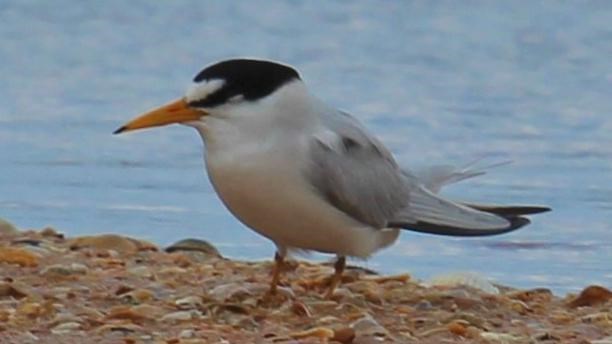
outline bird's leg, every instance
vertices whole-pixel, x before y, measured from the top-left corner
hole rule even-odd
[[[270,287],[268,294],[273,295],[275,295],[277,291],[277,288],[284,265],[284,255],[282,255],[277,251],[274,258],[275,263],[272,272],[272,279]]]
[[[338,257],[334,265],[335,270],[334,274],[331,279],[330,283],[329,288],[325,296],[326,299],[330,299],[333,295],[336,288],[340,283],[342,279],[343,272],[345,268],[346,264],[346,257],[342,256],[338,256]]]

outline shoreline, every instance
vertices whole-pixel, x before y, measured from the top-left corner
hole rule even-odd
[[[283,286],[276,297],[265,297],[270,280],[271,261],[240,261],[223,258],[211,244],[195,239],[184,240],[164,249],[145,241],[112,234],[68,238],[52,229],[20,231],[3,225],[0,229],[0,343],[24,343],[33,342],[56,343],[299,343],[530,343],[546,342],[612,344],[612,292],[601,286],[588,286],[578,295],[556,296],[547,288],[523,289],[494,285],[472,276],[452,276],[427,286],[405,274],[387,276],[354,266],[349,268],[343,277],[343,282],[331,299],[322,297],[333,268],[329,265],[294,260],[282,277]]]

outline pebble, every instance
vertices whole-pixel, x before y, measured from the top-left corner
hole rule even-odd
[[[527,338],[509,334],[505,333],[483,332],[479,334],[482,338],[496,344],[505,344],[524,343],[528,343],[529,339]]]
[[[415,307],[419,310],[428,310],[433,308],[433,306],[431,302],[427,300],[422,300],[418,302]]]
[[[128,249],[101,245],[82,250],[68,250],[69,245],[88,242],[62,238],[49,229],[44,236],[38,231],[21,232],[18,237],[0,237],[0,246],[5,254],[6,247],[34,260],[36,265],[24,260],[9,264],[4,260],[0,265],[0,342],[25,342],[24,333],[52,334],[57,342],[76,342],[83,338],[92,342],[151,343],[247,343],[254,337],[262,343],[298,343],[371,344],[384,342],[401,343],[447,343],[462,342],[493,343],[524,343],[546,341],[589,343],[594,338],[608,337],[612,324],[608,289],[592,286],[576,297],[559,298],[546,289],[516,290],[501,286],[502,294],[496,295],[461,284],[428,288],[407,276],[372,276],[361,270],[350,270],[332,301],[323,299],[322,292],[332,270],[329,266],[306,262],[290,261],[282,277],[278,295],[269,299],[264,298],[269,288],[271,262],[246,262],[215,258],[197,263],[185,255],[194,254],[204,259],[204,252],[178,250],[171,254],[147,249],[140,241],[116,236],[109,238],[126,242]],[[48,276],[75,276],[79,278],[52,279]],[[603,339],[597,344],[610,344]],[[32,252],[41,247],[46,251]]]
[[[0,235],[15,235],[19,233],[19,230],[11,223],[1,218],[0,219]]]
[[[526,314],[533,311],[525,302],[518,300],[511,300],[510,304],[512,309],[521,314]]]
[[[291,311],[295,314],[302,317],[310,318],[313,317],[312,312],[308,306],[304,303],[300,301],[294,301],[291,306]]]
[[[358,336],[364,336],[371,335],[376,336],[383,337],[388,335],[388,331],[382,326],[370,315],[366,313],[366,315],[358,319],[349,326],[355,331]]]
[[[448,331],[455,335],[459,336],[464,337],[467,335],[467,328],[470,324],[466,321],[459,320],[455,320],[447,324],[447,327]]]
[[[0,246],[0,263],[16,264],[23,267],[34,267],[38,266],[39,260],[38,256],[35,255],[29,251],[24,249],[2,246]]]
[[[127,269],[128,273],[133,275],[146,278],[150,278],[154,276],[150,268],[146,266],[142,265],[139,266],[131,267]]]
[[[183,329],[179,334],[179,338],[186,339],[195,337],[196,332],[192,329]]]
[[[548,331],[543,331],[535,334],[531,337],[533,340],[538,341],[549,341],[558,342],[562,339]]]
[[[568,304],[571,307],[575,307],[592,306],[604,303],[611,299],[612,299],[612,292],[606,288],[599,286],[594,285],[586,287],[577,297]]]
[[[118,319],[129,320],[136,323],[140,322],[144,320],[151,320],[156,318],[160,316],[165,313],[165,310],[157,306],[145,304],[131,307],[121,306],[116,306],[112,308],[109,313],[106,317],[108,319]]]
[[[86,265],[79,263],[73,263],[64,265],[62,264],[57,264],[48,266],[41,270],[40,274],[47,276],[64,276],[79,275],[83,275],[88,272],[88,268]]]
[[[356,336],[355,330],[349,327],[341,327],[343,328],[335,329],[334,331],[333,338],[332,336],[331,340],[347,344],[352,342]]]
[[[164,322],[175,322],[186,321],[194,319],[198,319],[202,317],[202,313],[198,311],[194,310],[190,310],[186,311],[179,311],[166,314],[162,316],[161,321]]]
[[[198,296],[189,296],[182,298],[178,299],[174,302],[177,307],[182,310],[195,309],[199,308],[202,304],[202,298]]]
[[[61,233],[51,227],[45,227],[44,229],[40,231],[40,234],[44,237],[48,237],[62,239],[64,238],[64,234]]]
[[[34,318],[36,318],[44,314],[48,309],[42,306],[40,303],[36,302],[23,302],[17,309],[17,314],[27,317]]]
[[[458,312],[447,318],[442,321],[448,323],[455,321],[459,321],[466,325],[471,325],[482,329],[486,329],[486,320],[474,314],[465,312]]]
[[[595,323],[604,325],[608,325],[612,324],[612,311],[610,312],[601,312],[593,313],[580,317],[580,321],[587,323]]]
[[[339,321],[341,320],[337,317],[328,315],[329,316],[324,316],[320,317],[317,321],[318,324],[323,325],[327,325],[337,323],[341,322]]]
[[[234,283],[222,284],[215,287],[209,291],[209,296],[216,300],[221,301],[225,301],[233,297],[241,295],[252,295],[252,291],[255,286],[251,283],[238,283]]]
[[[95,331],[96,333],[113,332],[122,332],[126,333],[139,332],[143,330],[143,327],[139,325],[127,323],[121,323],[119,324],[104,324],[98,327]]]
[[[308,330],[300,331],[289,334],[290,337],[296,339],[303,339],[312,337],[313,338],[318,338],[325,341],[329,340],[333,338],[335,334],[334,330],[324,327],[317,327]]]
[[[138,304],[152,300],[155,296],[154,292],[150,290],[141,288],[121,294],[120,298],[123,302],[133,304]]]
[[[78,317],[73,314],[69,313],[59,313],[57,314],[56,314],[51,323],[56,325],[52,325],[54,327],[62,323],[76,322],[78,323],[82,320]]]
[[[11,297],[16,299],[20,299],[24,297],[28,296],[28,292],[27,292],[19,287],[16,286],[12,283],[0,281],[0,298],[7,297]]]
[[[54,334],[62,334],[72,332],[76,330],[80,330],[83,326],[78,322],[65,322],[57,325],[50,330]]]
[[[164,250],[169,253],[180,251],[194,251],[202,253],[209,258],[220,258],[222,257],[217,248],[208,242],[203,240],[197,239],[188,238],[179,241],[169,246]]]
[[[434,277],[426,283],[428,286],[451,287],[465,286],[480,290],[490,294],[499,294],[499,289],[488,280],[482,276],[478,274],[470,272],[459,272],[455,273],[452,273],[441,275]]]
[[[550,302],[553,297],[551,290],[546,288],[536,288],[533,289],[513,291],[505,294],[505,296],[512,299],[516,299],[524,302],[528,302],[543,303]]]
[[[101,250],[112,250],[122,254],[135,253],[142,250],[156,250],[156,246],[150,243],[114,234],[101,234],[103,235],[91,236],[86,236],[76,237],[68,241],[69,246],[73,249],[90,248]]]
[[[141,304],[131,307],[132,311],[143,316],[144,317],[152,319],[156,319],[164,315],[167,311],[167,310],[161,307],[149,304]]]

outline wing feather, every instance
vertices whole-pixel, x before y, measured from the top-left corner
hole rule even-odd
[[[329,203],[359,221],[377,228],[385,228],[389,219],[399,210],[408,204],[409,188],[404,184],[401,170],[386,147],[372,136],[367,133],[357,120],[345,113],[338,112],[334,114],[321,117],[323,125],[321,130],[312,138],[310,149],[311,164],[308,169],[307,176],[314,187]]]
[[[529,219],[519,216],[501,216],[476,206],[464,205],[442,198],[430,190],[417,177],[406,170],[400,169],[389,151],[355,119],[346,113],[334,112],[321,116],[322,127],[312,138],[310,144],[310,163],[305,173],[312,186],[327,202],[358,221],[378,229],[394,227],[442,235],[469,236],[494,235],[517,229],[529,223]],[[480,174],[480,171],[469,171],[449,177],[445,174],[432,182],[434,191],[446,183],[460,180]]]

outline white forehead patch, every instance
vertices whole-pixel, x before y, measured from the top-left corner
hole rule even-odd
[[[219,79],[213,79],[211,80],[205,80],[199,83],[195,83],[188,88],[185,97],[187,102],[199,101],[205,99],[209,95],[213,93],[222,88],[226,81]]]

